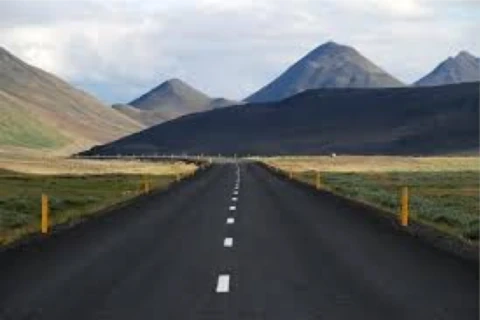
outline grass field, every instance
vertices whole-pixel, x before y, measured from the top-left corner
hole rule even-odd
[[[96,213],[100,210],[139,195],[143,189],[143,184],[146,179],[150,182],[152,188],[165,188],[176,179],[177,174],[185,175],[194,171],[197,167],[180,162],[172,163],[146,163],[134,161],[99,161],[52,159],[47,160],[37,159],[22,160],[15,163],[8,159],[0,159],[0,245],[12,242],[30,233],[38,232],[39,228],[41,207],[41,193],[49,195],[52,224],[73,222],[79,218]],[[11,171],[14,167],[18,171]]]
[[[328,172],[399,172],[458,171],[480,171],[480,161],[478,157],[411,157],[389,156],[339,156],[335,157],[323,156],[318,156],[306,157],[280,157],[260,158],[261,161],[286,171],[302,172],[312,170]]]
[[[60,158],[56,157],[44,158],[36,156],[34,157],[11,155],[0,156],[0,169],[30,174],[49,175],[93,175],[116,174],[142,174],[165,175],[194,171],[197,167],[192,164],[187,164],[183,162],[152,162],[133,160],[93,160],[71,159]]]
[[[408,185],[410,193],[410,210],[412,218],[435,227],[443,231],[460,237],[465,240],[477,242],[479,237],[479,194],[480,190],[479,181],[479,159],[474,157],[453,158],[363,157],[339,157],[335,158],[325,157],[298,158],[298,165],[295,158],[281,158],[265,160],[269,164],[275,166],[287,172],[292,171],[295,178],[314,185],[316,172],[320,170],[322,187],[348,197],[368,203],[386,210],[397,215],[399,211],[400,188]]]

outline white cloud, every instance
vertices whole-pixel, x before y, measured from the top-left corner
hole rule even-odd
[[[106,0],[0,0],[0,44],[34,65],[55,73],[74,83],[79,84],[110,101],[127,101],[162,81],[172,77],[179,77],[212,95],[242,98],[274,78],[293,62],[321,43],[332,40],[351,45],[396,76],[409,82],[419,78],[441,60],[463,49],[480,53],[480,44],[475,40],[480,31],[475,18],[480,12],[477,0],[404,0],[400,1],[374,0],[173,0],[162,1]]]

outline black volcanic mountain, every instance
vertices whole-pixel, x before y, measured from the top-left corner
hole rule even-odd
[[[166,153],[264,155],[314,154],[337,153],[364,154],[414,154],[423,155],[478,151],[479,139],[479,82],[435,87],[414,87],[371,89],[323,89],[311,90],[276,103],[236,106],[185,116],[151,128],[109,144],[91,150],[86,154],[141,154]]]
[[[363,88],[386,87],[396,87],[403,86],[402,82],[396,79],[364,57],[354,48],[334,43],[335,42],[328,42],[313,50],[304,57],[289,68],[276,79],[246,99],[247,102],[258,102],[277,101],[309,89],[326,88]]]
[[[457,56],[449,58],[441,63],[431,72],[419,80],[414,84],[417,86],[433,86],[469,82],[476,82],[480,81],[480,58],[476,57],[465,51],[461,51]]]
[[[161,84],[128,104],[117,104],[113,106],[114,109],[148,126],[156,124],[182,116],[187,114],[206,111],[211,109],[229,106],[238,103],[236,102],[221,98],[211,98],[205,94],[196,89],[179,79],[171,79]]]

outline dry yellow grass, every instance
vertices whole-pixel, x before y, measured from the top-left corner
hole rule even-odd
[[[340,156],[334,157],[324,156],[304,157],[280,157],[260,158],[261,161],[285,171],[301,172],[308,171],[339,172],[385,172],[406,171],[417,172],[440,171],[480,171],[480,157],[413,157],[391,156]]]
[[[134,160],[92,160],[70,159],[55,157],[44,158],[40,157],[24,157],[4,155],[0,157],[0,169],[2,169],[29,174],[48,175],[91,175],[114,174],[138,174],[159,175],[186,174],[190,173],[196,170],[195,164],[189,164],[182,162],[145,162]]]

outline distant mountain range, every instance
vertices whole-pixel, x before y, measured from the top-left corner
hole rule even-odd
[[[69,153],[87,148],[93,145],[108,142],[142,129],[143,125],[126,117],[106,106],[93,97],[61,80],[53,75],[25,63],[1,47],[0,49],[0,151],[13,148],[22,148],[38,150],[44,150],[50,152]]]
[[[476,82],[480,81],[480,59],[465,51],[461,51],[457,56],[449,58],[441,63],[431,72],[416,82],[415,83],[416,86],[435,86],[447,84],[470,82]]]
[[[124,114],[148,126],[156,124],[188,114],[198,112],[229,106],[233,104],[239,104],[236,102],[221,98],[211,98],[205,94],[196,89],[179,79],[171,79],[164,82],[138,98],[125,105],[113,105],[114,108]]]
[[[53,75],[25,63],[0,47],[0,152],[7,148],[25,148],[65,154],[89,148],[94,145],[107,144],[93,150],[101,152],[177,152],[261,153],[265,154],[310,153],[335,151],[342,152],[432,153],[469,149],[478,144],[478,134],[474,139],[472,133],[478,133],[478,82],[480,77],[479,58],[463,51],[439,64],[433,71],[415,83],[415,87],[408,87],[364,57],[353,48],[329,41],[313,50],[273,81],[246,99],[250,104],[219,98],[212,98],[178,79],[168,80],[128,104],[115,104],[111,109],[84,92],[73,87]],[[440,86],[446,84],[474,82],[468,85]],[[107,143],[133,133],[111,144]],[[152,126],[148,131],[136,132]]]
[[[332,42],[327,42],[313,50],[290,67],[277,78],[244,100],[248,102],[255,103],[281,100],[310,89],[329,88],[370,88],[403,87],[403,83],[367,59],[354,48]],[[178,79],[171,79],[154,88],[128,104],[112,106],[118,111],[147,126],[154,125],[189,114],[243,103],[220,98],[214,99]],[[462,51],[456,58],[450,58],[441,64],[432,72],[414,84],[420,86],[442,85],[465,82],[480,81],[479,59],[466,52]]]
[[[92,149],[84,154],[136,154],[173,153],[243,155],[279,155],[344,153],[353,154],[411,154],[424,155],[479,151],[479,82],[453,85],[430,87],[412,87],[373,89],[322,89],[310,90],[279,102],[228,107],[182,117],[129,136],[109,144]]]
[[[309,53],[290,67],[277,78],[244,100],[251,102],[257,102],[278,101],[309,89],[326,88],[366,88],[399,87],[405,85],[401,82],[364,57],[354,48],[332,42],[327,42]]]
[[[278,77],[244,100],[248,102],[258,102],[279,101],[309,89],[332,88],[374,88],[397,87],[406,86],[404,84],[363,56],[354,48],[332,42],[327,42],[312,51],[291,66]],[[480,81],[480,70],[479,63],[480,59],[463,50],[454,58],[450,57],[430,73],[413,84],[417,86],[434,86],[459,83]]]

